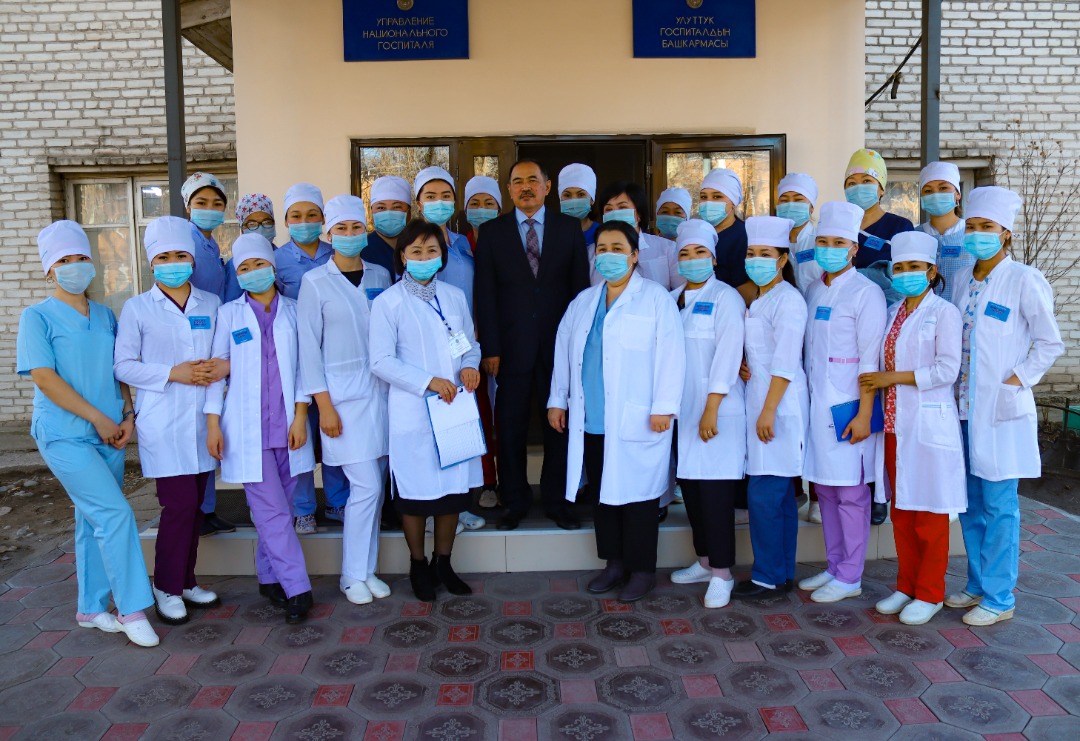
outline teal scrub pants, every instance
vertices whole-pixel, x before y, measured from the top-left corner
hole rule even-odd
[[[108,611],[110,594],[118,610],[123,615],[143,610],[154,603],[142,554],[134,514],[121,488],[124,471],[124,453],[98,441],[64,439],[37,444],[41,455],[74,504],[76,569],[78,584],[78,612],[88,614]]]

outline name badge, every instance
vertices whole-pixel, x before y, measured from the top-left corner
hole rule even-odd
[[[714,303],[710,302],[696,302],[692,311],[693,315],[712,315],[714,308]]]
[[[1012,309],[990,301],[985,310],[985,315],[1000,320],[998,321],[1006,322],[1011,312]]]
[[[191,329],[196,330],[210,330],[212,327],[211,318],[208,316],[191,316],[189,319]]]
[[[240,344],[251,341],[253,339],[251,331],[247,328],[242,328],[231,333],[235,344]]]
[[[941,253],[943,257],[959,257],[961,252],[961,246],[942,246]]]
[[[369,288],[365,290],[366,296],[369,301],[373,301],[377,297],[386,289],[383,288]]]
[[[887,242],[879,237],[867,234],[864,247],[878,251],[882,249],[886,244]]]
[[[800,264],[812,261],[814,260],[815,254],[814,248],[796,252],[796,261]]]
[[[827,306],[817,306],[815,314],[815,320],[829,321],[831,317],[831,307]]]
[[[449,343],[452,358],[456,359],[464,355],[472,348],[472,344],[461,330],[450,334]]]

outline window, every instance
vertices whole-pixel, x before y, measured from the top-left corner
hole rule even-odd
[[[70,179],[66,184],[68,217],[82,224],[90,240],[97,274],[89,290],[92,298],[110,307],[117,315],[127,299],[150,288],[153,280],[146,260],[143,238],[147,224],[155,218],[168,214],[169,190],[167,178],[163,177]],[[221,249],[223,259],[228,260],[231,255],[231,244],[239,233],[233,208],[239,197],[236,175],[220,175],[229,202],[225,212],[226,222],[212,233]]]
[[[902,168],[891,167],[889,171],[888,183],[880,205],[885,210],[907,218],[917,225],[921,222],[920,194],[919,181],[920,169]],[[961,193],[965,195],[975,186],[975,170],[961,167]]]
[[[385,176],[396,176],[404,178],[411,184],[420,171],[431,166],[438,166],[452,172],[450,165],[450,145],[445,145],[391,145],[387,146],[364,146],[354,147],[354,175],[358,175],[359,183],[359,195],[364,199],[367,211],[368,225],[372,225],[370,209],[370,187],[377,178]]]

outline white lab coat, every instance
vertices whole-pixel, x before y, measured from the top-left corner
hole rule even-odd
[[[792,262],[799,291],[805,297],[811,285],[821,280],[824,271],[816,261],[814,255],[816,239],[816,225],[811,222],[807,222],[797,236],[796,242],[790,243],[789,252],[789,258]]]
[[[802,356],[807,320],[806,304],[799,291],[786,281],[781,281],[766,294],[755,299],[750,305],[745,322],[745,353],[751,376],[746,386],[745,417],[745,432],[747,456],[746,474],[797,477],[803,473],[809,412],[809,394]],[[757,437],[757,423],[774,376],[787,379],[789,383],[776,411],[774,425],[774,438],[767,445]]]
[[[834,279],[830,287],[823,280],[812,285],[806,296],[807,314],[804,360],[810,391],[810,418],[804,476],[813,483],[835,486],[853,486],[874,481],[875,470],[876,432],[857,444],[837,441],[831,406],[860,399],[859,373],[876,371],[887,318],[885,299],[879,287],[852,267]]]
[[[339,466],[373,460],[387,455],[387,389],[384,383],[372,374],[368,340],[372,300],[391,284],[387,269],[370,262],[364,263],[364,275],[359,287],[353,286],[332,260],[309,271],[303,276],[297,301],[297,315],[302,393],[313,398],[316,393],[327,392],[342,423],[342,433],[334,439],[322,434],[322,457],[324,465]]]
[[[672,428],[662,433],[652,432],[650,415],[679,415],[685,374],[685,350],[682,326],[676,304],[661,286],[635,272],[621,294],[608,309],[603,332],[603,371],[605,395],[604,475],[601,482],[600,503],[620,505],[657,499],[669,488]],[[559,325],[548,408],[567,409],[569,435],[566,498],[574,502],[583,473],[585,412],[582,368],[585,346],[600,300],[606,300],[607,283],[582,291],[571,303]]]
[[[669,291],[686,284],[687,280],[678,273],[678,252],[674,241],[642,231],[639,234],[638,266],[637,271],[643,277],[658,283]],[[587,245],[590,268],[590,285],[595,286],[605,282],[604,278],[595,270],[595,244]]]
[[[480,351],[466,297],[460,289],[436,279],[436,298],[446,321],[454,332],[462,332],[472,341],[470,350],[458,358],[452,358],[448,332],[433,303],[428,303],[409,293],[403,280],[386,290],[373,304],[370,333],[372,371],[389,385],[389,440],[390,466],[399,495],[405,499],[431,501],[447,495],[464,493],[483,484],[481,457],[476,457],[445,469],[441,468],[427,406],[428,386],[436,376],[460,385],[462,368],[479,369]]]
[[[1032,389],[1065,350],[1054,314],[1052,289],[1039,271],[1007,257],[992,270],[978,299],[971,347],[969,416],[969,457],[971,473],[990,482],[1022,478],[1041,477],[1041,461],[1037,433],[1036,407]],[[963,315],[967,307],[972,268],[967,268],[956,275],[951,299]],[[1004,384],[1013,373],[1021,381],[1020,387]],[[1002,314],[1008,312],[1004,322],[993,316]],[[1001,308],[987,313],[991,303]]]
[[[154,479],[213,471],[217,464],[206,447],[207,427],[203,411],[207,387],[169,382],[172,367],[188,361],[207,360],[211,357],[215,323],[220,301],[217,296],[193,287],[183,312],[161,290],[156,283],[150,290],[128,300],[123,307],[118,325],[114,354],[114,374],[118,380],[137,389],[135,405],[140,462],[144,477]]]
[[[962,320],[955,306],[930,291],[902,326],[895,346],[895,371],[914,371],[917,386],[897,385],[895,426],[896,444],[896,506],[901,509],[954,515],[967,509],[966,483],[959,420],[952,390],[960,367]],[[892,499],[892,483],[884,471],[884,435],[877,435],[876,480],[887,501]],[[897,303],[890,311],[886,332],[887,337],[902,303]],[[885,345],[883,340],[879,361],[879,369],[885,371]]]
[[[225,379],[211,385],[207,391],[204,413],[219,415],[223,437],[222,480],[236,483],[257,483],[263,480],[262,368],[262,335],[258,320],[244,292],[240,297],[221,306],[218,313],[213,346],[213,357],[229,360],[231,365],[227,395]],[[287,424],[290,428],[294,420],[296,403],[310,403],[310,398],[302,393],[298,363],[298,344],[296,302],[280,293],[272,330]],[[315,465],[311,434],[299,449],[289,451],[290,472],[293,477],[313,470]]]
[[[681,287],[671,293],[676,300],[685,289],[684,306],[680,312],[684,333],[686,361],[684,386],[679,416],[677,456],[677,477],[688,480],[740,480],[744,477],[746,456],[745,431],[744,382],[739,378],[744,332],[745,301],[734,289],[711,276],[701,288],[693,291]],[[699,435],[699,424],[709,394],[724,394],[717,416],[717,436],[705,443]]]

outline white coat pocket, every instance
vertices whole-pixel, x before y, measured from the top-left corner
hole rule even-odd
[[[638,351],[647,351],[655,342],[655,319],[648,317],[628,315],[621,319],[621,333],[620,338],[622,346],[627,350]]]
[[[961,440],[959,427],[951,404],[927,402],[920,405],[917,424],[917,440],[922,445],[960,451],[961,447]]]
[[[340,363],[327,364],[325,373],[332,402],[336,404],[345,401],[357,401],[365,399],[369,396],[371,391],[370,372],[366,362],[359,360],[353,360]]]
[[[1018,386],[1002,383],[998,387],[995,409],[995,422],[1003,422],[1021,418],[1027,416],[1034,416],[1036,412],[1033,395],[1031,391]]]
[[[650,409],[644,406],[629,403],[624,405],[621,414],[619,434],[620,439],[630,442],[652,442],[660,438],[660,433],[652,432]]]

